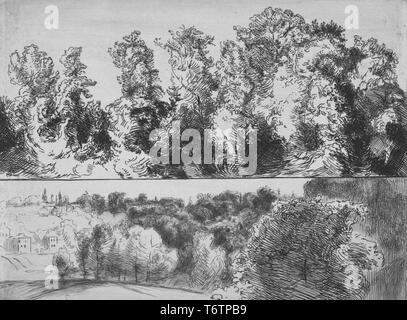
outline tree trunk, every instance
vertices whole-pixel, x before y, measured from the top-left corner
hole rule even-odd
[[[304,262],[303,270],[304,276],[304,281],[307,281],[307,259],[305,259]]]
[[[96,280],[99,280],[99,262],[100,264],[99,258],[99,254],[97,251],[96,256],[96,267],[95,274]]]
[[[150,281],[149,280],[149,263],[147,263],[146,268],[146,282]]]
[[[86,271],[85,259],[83,257],[82,259],[82,265],[83,279],[86,279],[87,272]]]

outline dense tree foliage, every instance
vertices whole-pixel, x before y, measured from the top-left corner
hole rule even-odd
[[[90,175],[102,168],[124,178],[152,175],[183,177],[201,175],[237,175],[238,164],[176,164],[160,166],[152,163],[148,152],[157,140],[149,141],[150,132],[161,127],[169,132],[174,121],[180,121],[180,130],[197,129],[202,134],[205,129],[229,130],[217,133],[214,137],[236,142],[237,129],[257,130],[257,173],[273,176],[280,174],[323,175],[405,175],[407,171],[407,118],[405,94],[397,82],[396,70],[398,62],[396,54],[375,39],[363,39],[358,36],[346,40],[344,29],[333,22],[306,21],[302,16],[291,11],[271,7],[251,17],[247,26],[235,26],[236,40],[223,40],[217,49],[215,38],[196,28],[183,26],[170,32],[167,40],[156,39],[155,43],[168,54],[170,82],[165,88],[160,84],[159,73],[155,66],[153,49],[147,46],[139,31],[133,31],[108,49],[114,65],[119,71],[117,79],[121,87],[122,96],[105,106],[93,98],[91,90],[97,83],[85,75],[86,67],[81,60],[82,47],[69,47],[59,59],[61,70],[46,53],[33,44],[11,54],[9,68],[10,82],[20,88],[17,98],[2,101],[0,120],[4,123],[2,137],[13,137],[17,146],[27,152],[21,170],[12,169],[7,164],[4,170],[30,173],[30,166],[39,167],[36,174],[63,175]],[[7,161],[14,161],[12,143],[2,138],[2,148],[11,154],[1,156]],[[189,141],[182,141],[181,146],[187,145]],[[172,143],[169,150],[173,158]]]
[[[369,284],[364,274],[365,271],[382,267],[383,257],[379,251],[375,242],[353,231],[353,226],[365,213],[365,208],[353,206],[349,203],[340,202],[324,204],[318,202],[301,200],[293,200],[287,203],[283,203],[275,207],[271,213],[263,216],[255,226],[247,245],[234,261],[235,280],[231,291],[236,293],[247,299],[360,299],[365,297],[368,292]]]
[[[190,201],[185,207],[182,200],[174,198],[149,199],[144,194],[131,198],[120,192],[113,192],[108,195],[102,221],[110,221],[109,214],[121,217],[112,224],[101,222],[83,234],[78,235],[78,248],[76,254],[77,265],[81,275],[98,279],[116,279],[122,281],[132,280],[144,283],[178,283],[195,288],[213,291],[221,298],[276,299],[359,299],[366,297],[370,284],[366,277],[367,272],[378,273],[383,263],[383,256],[373,238],[379,237],[377,231],[369,229],[364,233],[371,235],[372,239],[362,233],[361,228],[371,213],[363,206],[347,201],[324,201],[318,196],[310,198],[308,185],[305,198],[284,195],[267,187],[261,187],[257,191],[243,194],[237,192],[225,191],[215,195],[201,193],[194,202]],[[84,203],[99,217],[98,207],[92,207],[92,198],[102,202],[103,196],[85,194],[76,201],[82,208]],[[381,234],[381,247],[391,246]],[[343,196],[351,201],[350,195]]]
[[[159,83],[159,78],[158,71],[154,66],[154,61],[153,50],[147,47],[146,43],[142,40],[140,32],[134,31],[129,35],[124,37],[123,41],[115,43],[114,47],[109,49],[109,53],[113,60],[114,65],[121,71],[118,81],[122,88],[122,92],[123,96],[108,107],[113,118],[115,136],[118,140],[119,145],[132,152],[140,152],[141,150],[148,153],[151,146],[149,140],[149,135],[152,130],[160,127],[162,121],[170,115],[172,106],[163,100],[163,90]]]
[[[181,129],[190,128],[194,128],[199,130],[208,129],[213,127],[213,118],[217,109],[216,96],[218,86],[218,82],[216,76],[215,61],[210,52],[210,47],[214,45],[214,38],[193,27],[188,28],[184,26],[176,31],[170,31],[171,38],[165,43],[158,42],[159,45],[169,53],[169,64],[172,71],[172,75],[171,79],[172,85],[169,92],[172,100],[176,102],[177,110],[177,116],[181,121]]]
[[[404,278],[406,266],[405,261],[405,253],[407,246],[407,219],[405,209],[406,204],[407,206],[406,185],[404,179],[393,178],[391,179],[352,179],[318,178],[310,181],[304,186],[305,195],[310,198],[321,197],[326,200],[347,199],[354,202],[363,203],[368,208],[369,213],[359,226],[368,235],[377,239],[378,245],[383,249],[387,266],[379,274],[374,284],[374,289],[370,298],[383,297],[387,299],[404,299],[406,295],[403,289]],[[389,283],[393,285],[384,285]]]
[[[16,131],[15,124],[11,122],[8,112],[10,112],[11,101],[6,98],[8,97],[0,97],[0,153],[10,151],[11,148],[14,148],[22,145],[24,140],[18,134]]]

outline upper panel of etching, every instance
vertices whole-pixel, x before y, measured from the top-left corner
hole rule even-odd
[[[121,2],[87,0],[75,5],[57,1],[52,5],[29,1],[2,1],[0,15],[5,22],[0,31],[2,49],[0,107],[0,174],[2,179],[160,178],[319,176],[405,176],[407,172],[407,111],[405,74],[400,66],[405,60],[406,37],[402,17],[406,7],[403,1],[395,1],[379,12],[373,12],[371,1],[357,1],[351,6],[341,2],[289,2],[273,8],[257,4],[254,8],[243,0],[233,8],[230,3],[194,4],[188,6],[155,1],[148,5],[126,1]]]

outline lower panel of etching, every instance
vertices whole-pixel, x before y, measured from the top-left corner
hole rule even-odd
[[[193,180],[93,181],[0,181],[0,299],[268,299],[406,299],[407,191],[406,178],[355,178],[277,179]]]

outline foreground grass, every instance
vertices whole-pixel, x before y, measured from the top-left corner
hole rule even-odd
[[[143,285],[126,282],[83,280],[66,280],[59,284],[59,289],[54,290],[46,289],[43,281],[22,281],[4,282],[0,283],[0,299],[26,300],[67,300],[106,299],[113,300],[117,299],[142,300],[157,300],[161,299],[180,300],[209,299],[209,295],[204,293],[191,290],[149,285]]]

